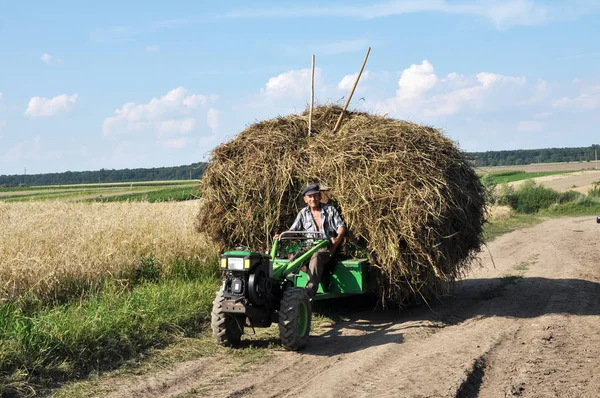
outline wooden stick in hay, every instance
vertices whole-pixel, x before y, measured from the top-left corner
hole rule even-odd
[[[332,132],[335,133],[339,127],[340,124],[349,104],[362,73],[367,61],[370,51],[371,47],[368,47],[368,49],[362,65],[349,95],[342,111],[336,123]]]
[[[308,131],[308,135],[310,136],[312,131],[312,116],[314,104],[314,84],[315,62],[315,56],[313,53],[312,58],[312,62],[311,83],[311,101],[309,111]]]

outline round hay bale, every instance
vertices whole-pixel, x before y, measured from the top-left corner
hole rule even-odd
[[[332,131],[341,109],[334,106],[319,106],[313,112],[312,136],[307,135],[308,114],[294,114],[252,124],[230,141],[213,150],[212,158],[200,183],[202,198],[197,221],[197,230],[207,233],[223,247],[247,246],[256,250],[267,250],[274,234],[289,228],[303,204],[300,190],[308,182],[319,182],[329,185],[333,201],[350,228],[345,248],[348,253],[368,256],[375,272],[378,292],[383,301],[404,304],[409,297],[438,295],[446,292],[452,282],[468,271],[471,261],[482,245],[485,214],[484,189],[465,155],[437,129],[416,124],[361,112],[347,112],[341,127],[334,135]]]

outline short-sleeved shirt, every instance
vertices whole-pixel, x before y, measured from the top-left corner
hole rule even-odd
[[[337,237],[337,230],[341,227],[346,227],[345,223],[342,219],[339,213],[335,207],[329,204],[321,203],[321,225],[319,229],[317,228],[316,223],[309,207],[307,206],[300,211],[290,229],[290,231],[301,231],[314,232],[323,231],[328,238]]]

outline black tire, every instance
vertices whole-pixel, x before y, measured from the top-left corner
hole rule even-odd
[[[312,313],[311,306],[308,294],[305,288],[290,287],[285,290],[280,304],[279,319],[279,329],[281,342],[284,348],[295,351],[302,349],[307,345],[311,328]]]
[[[240,343],[242,334],[244,332],[245,316],[223,312],[222,304],[225,299],[223,295],[223,291],[219,289],[213,302],[213,306],[211,316],[211,327],[217,344],[230,347],[238,346]]]

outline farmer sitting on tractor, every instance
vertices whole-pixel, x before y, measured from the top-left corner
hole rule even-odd
[[[326,203],[321,203],[321,194],[319,184],[309,184],[302,191],[304,202],[308,205],[300,211],[293,224],[290,228],[290,231],[322,232],[331,240],[331,244],[329,248],[324,248],[314,253],[310,260],[307,272],[309,280],[306,286],[309,297],[314,297],[317,292],[319,283],[323,275],[325,265],[329,262],[341,243],[346,232],[346,225],[335,207]]]

